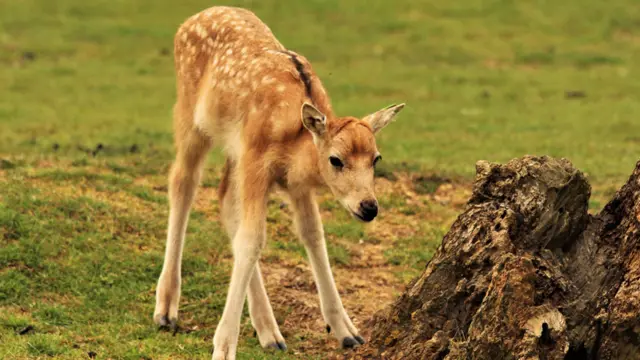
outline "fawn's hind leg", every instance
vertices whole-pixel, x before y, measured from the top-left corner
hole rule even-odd
[[[156,305],[154,313],[154,321],[159,325],[168,325],[175,326],[177,320],[181,281],[181,260],[188,218],[196,190],[200,180],[206,155],[211,146],[211,140],[190,125],[190,121],[182,124],[178,118],[181,114],[177,110],[174,115],[177,127],[175,135],[177,155],[169,177],[169,190],[170,212],[164,264],[158,282],[156,292]]]
[[[261,346],[266,348],[271,347],[282,350],[286,350],[286,346],[285,341],[280,331],[276,320],[263,282],[259,265],[257,262],[250,281],[247,294],[248,298],[249,310],[252,324],[257,333]],[[230,239],[234,238],[238,228],[241,214],[240,206],[238,196],[238,190],[234,178],[232,161],[228,158],[225,164],[223,176],[219,188],[219,196],[221,204],[221,210],[222,220]]]

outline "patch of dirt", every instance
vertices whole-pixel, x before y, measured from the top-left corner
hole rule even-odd
[[[333,273],[344,305],[353,322],[366,339],[369,334],[366,323],[376,313],[388,305],[404,290],[405,283],[395,274],[404,270],[402,266],[391,265],[384,256],[385,251],[391,248],[397,239],[421,235],[418,223],[424,221],[443,222],[447,220],[429,211],[418,211],[413,215],[406,215],[392,208],[384,210],[379,219],[367,226],[366,237],[357,243],[340,242],[347,247],[351,255],[349,264],[332,266]],[[279,259],[278,261],[262,262],[261,267],[272,304],[280,323],[285,338],[296,337],[301,340],[289,350],[298,355],[314,355],[323,354],[323,358],[332,359],[341,358],[342,351],[337,340],[326,333],[326,324],[322,318],[317,291],[309,264],[305,259]],[[420,194],[415,191],[414,182],[415,177],[407,174],[396,174],[396,181],[380,178],[376,180],[377,196],[391,195],[405,198],[408,205],[419,206],[426,203],[440,203],[452,207],[462,207],[471,192],[470,186],[451,183],[442,183],[431,194]],[[319,201],[331,199],[332,195],[326,190],[319,194]],[[323,221],[333,217],[332,211],[323,211]]]
[[[281,329],[285,338],[296,337],[302,340],[291,350],[295,354],[326,354],[335,356],[340,353],[338,341],[326,333],[326,324],[322,318],[317,291],[310,267],[307,263],[263,263],[262,268],[267,288],[276,316],[280,319]],[[375,255],[379,250],[379,246],[364,246],[363,252],[372,264],[370,267],[351,268],[333,267],[334,276],[345,307],[356,326],[360,329],[363,336],[368,337],[367,330],[364,326],[365,322],[376,312],[391,302],[403,287],[389,265],[384,265],[382,259],[371,261],[371,259],[382,258]]]

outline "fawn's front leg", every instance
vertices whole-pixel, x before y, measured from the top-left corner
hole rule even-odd
[[[334,335],[341,343],[343,348],[350,348],[365,342],[345,311],[334,281],[329,262],[321,219],[317,204],[311,192],[306,192],[302,194],[291,194],[294,213],[294,219],[298,234],[305,246],[319,292],[320,302],[323,316]]]
[[[240,222],[232,241],[234,261],[232,273],[225,306],[222,316],[219,322],[213,339],[214,351],[212,360],[235,360],[240,326],[240,322],[247,290],[266,240],[266,199],[269,186],[267,181],[258,174],[251,174],[246,170],[258,168],[254,165],[261,159],[253,159],[246,155],[243,163],[245,172],[237,178],[241,196],[239,198]]]
[[[265,236],[264,231],[256,231],[248,226],[245,227],[241,226],[233,240],[234,263],[225,306],[222,316],[219,322],[213,339],[214,351],[212,360],[233,360],[235,357],[239,333],[240,321],[248,286],[252,276],[255,271],[255,267],[264,244]]]
[[[265,348],[274,348],[286,351],[287,347],[285,341],[280,331],[263,282],[259,264],[256,263],[248,288],[248,304],[251,320],[259,339],[261,345]],[[237,176],[233,162],[227,159],[224,174],[219,189],[221,201],[221,211],[222,219],[228,233],[230,240],[234,239],[238,229],[241,216],[240,210],[239,193],[237,186]]]

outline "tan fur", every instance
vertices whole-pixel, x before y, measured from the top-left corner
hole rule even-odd
[[[174,109],[174,131],[177,156],[170,177],[170,213],[165,262],[158,282],[154,320],[163,325],[176,322],[180,292],[180,266],[187,220],[206,154],[214,144],[223,148],[227,157],[219,190],[222,218],[232,243],[234,264],[225,308],[214,337],[214,359],[234,359],[244,298],[248,295],[251,319],[263,346],[285,345],[272,312],[257,263],[266,239],[265,225],[267,196],[275,184],[288,192],[292,200],[298,232],[308,252],[318,287],[323,315],[338,340],[355,339],[358,333],[342,306],[330,269],[319,212],[313,197],[313,188],[328,185],[339,200],[355,217],[363,219],[363,200],[377,207],[373,190],[373,162],[378,154],[374,133],[391,121],[403,105],[386,108],[361,120],[354,117],[336,117],[326,92],[307,59],[284,48],[266,25],[248,10],[229,7],[213,7],[188,18],[177,31],[174,46],[177,81],[177,99]],[[330,164],[329,156],[339,157],[345,166],[338,168]]]

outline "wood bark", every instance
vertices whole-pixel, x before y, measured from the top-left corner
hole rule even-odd
[[[476,164],[477,173],[472,195],[463,213],[457,218],[423,273],[409,284],[405,292],[387,309],[376,315],[369,324],[373,330],[369,342],[347,357],[357,359],[640,359],[640,161],[627,182],[601,212],[595,216],[588,214],[590,186],[584,175],[564,159],[528,156],[502,165],[481,161]]]

